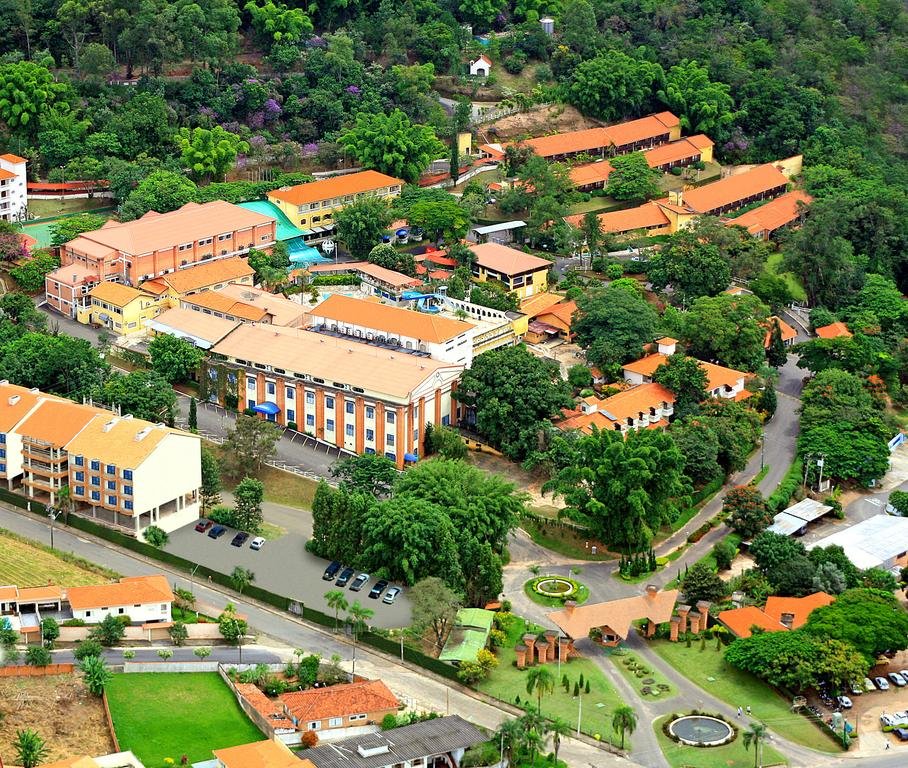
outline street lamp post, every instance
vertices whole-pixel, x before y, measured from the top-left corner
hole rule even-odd
[[[61,513],[62,510],[56,510],[50,503],[46,507],[47,516],[50,522],[50,545],[51,549],[54,549],[54,523],[56,519]]]
[[[766,436],[764,430],[761,434],[761,462],[760,466],[761,472],[764,468],[764,456],[765,442]]]

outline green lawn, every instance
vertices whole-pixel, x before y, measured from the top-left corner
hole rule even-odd
[[[708,641],[705,650],[701,651],[699,642],[694,642],[689,649],[684,642],[653,641],[651,647],[678,672],[709,693],[733,707],[751,707],[753,719],[761,720],[772,730],[790,740],[807,747],[826,752],[838,752],[836,744],[815,725],[806,718],[790,711],[790,703],[769,686],[754,676],[736,669],[725,663],[723,657],[724,649],[716,651],[714,641]]]
[[[163,768],[165,758],[171,757],[178,765],[182,755],[186,755],[190,763],[213,759],[212,750],[264,739],[263,735],[243,713],[227,686],[216,673],[133,673],[114,675],[107,688],[108,701],[115,730],[121,749],[133,751],[147,768]]]
[[[557,661],[549,665],[553,674],[557,679],[553,693],[544,695],[542,701],[542,714],[547,717],[559,717],[576,727],[580,703],[573,696],[574,683],[579,681],[580,675],[590,686],[590,694],[582,693],[582,707],[581,730],[591,736],[598,734],[605,740],[611,736],[611,717],[615,709],[624,703],[594,662],[585,658],[575,658],[562,663],[559,676]],[[535,625],[529,630],[525,621],[521,619],[510,629],[507,643],[496,651],[500,664],[488,678],[475,686],[481,691],[514,705],[519,697],[521,705],[529,702],[535,705],[536,696],[527,694],[526,687],[527,671],[516,669],[514,646],[521,635],[526,631],[539,631]],[[561,678],[567,675],[570,691],[566,694]]]
[[[796,277],[790,272],[781,272],[780,270],[782,265],[783,255],[780,251],[770,255],[767,260],[765,267],[766,271],[771,274],[776,275],[784,279],[794,299],[798,301],[806,301],[806,294],[804,289]]]
[[[738,736],[733,742],[719,747],[701,748],[689,746],[674,742],[663,733],[662,725],[671,716],[667,716],[657,720],[654,725],[660,747],[669,763],[674,768],[750,768],[754,763],[754,749],[752,745],[749,751],[744,747],[740,730]],[[768,745],[763,745],[762,750],[762,766],[784,765],[788,763],[782,755]]]
[[[610,658],[616,667],[642,698],[647,698],[651,700],[663,700],[674,696],[677,692],[665,676],[631,653],[622,650],[614,651]],[[651,693],[644,693],[642,688],[648,688]],[[655,695],[652,690],[659,690]],[[664,686],[669,686],[667,691]]]

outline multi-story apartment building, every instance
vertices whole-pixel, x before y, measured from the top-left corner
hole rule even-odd
[[[369,345],[347,337],[338,338],[306,330],[266,325],[242,324],[213,346],[202,379],[203,393],[211,400],[254,410],[272,421],[295,428],[333,446],[354,453],[376,453],[388,456],[402,468],[407,461],[415,461],[422,454],[426,423],[447,425],[455,421],[451,393],[464,366],[432,359],[397,347]]]
[[[20,486],[27,497],[53,506],[59,503],[61,489],[67,485],[78,513],[137,536],[152,523],[169,531],[198,518],[201,479],[200,442],[198,436],[128,416],[121,416],[93,406],[80,404],[0,381],[0,475],[11,489]]]
[[[342,295],[334,294],[308,312],[311,318],[310,329],[318,332],[348,336],[361,342],[400,346],[405,350],[420,352],[432,358],[469,367],[472,363],[475,326],[470,323],[441,316],[436,313],[426,313]]]
[[[274,218],[222,201],[214,201],[204,204],[188,203],[175,211],[159,214],[153,211],[134,221],[120,223],[108,221],[101,229],[81,234],[61,247],[61,267],[78,264],[88,268],[96,278],[96,282],[111,280],[135,286],[143,282],[169,274],[207,260],[224,259],[248,253],[253,248],[268,251],[276,241],[276,223]],[[66,283],[67,270],[55,270],[54,279],[60,283]]]
[[[0,155],[0,220],[16,222],[25,219],[27,212],[27,159],[7,153]]]
[[[496,281],[502,284],[506,291],[516,293],[521,300],[538,293],[544,293],[548,288],[548,273],[553,265],[550,261],[498,243],[489,242],[471,246],[470,249],[476,257],[472,270],[473,277],[481,282]]]
[[[306,242],[317,242],[330,236],[334,228],[334,214],[351,203],[366,197],[392,198],[399,195],[403,184],[402,180],[371,170],[366,170],[275,190],[267,194],[268,200],[280,209],[294,225],[307,232]]]

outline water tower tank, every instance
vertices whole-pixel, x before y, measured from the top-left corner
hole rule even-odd
[[[544,32],[548,35],[552,35],[554,31],[554,20],[549,17],[545,17],[539,20]]]

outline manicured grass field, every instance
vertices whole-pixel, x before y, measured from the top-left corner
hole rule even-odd
[[[576,727],[580,702],[572,696],[574,685],[583,674],[584,686],[589,681],[590,693],[582,693],[582,707],[581,730],[589,735],[599,734],[604,740],[612,736],[610,722],[615,709],[624,703],[593,661],[585,658],[575,658],[562,663],[559,676],[557,662],[552,662],[549,666],[556,679],[554,691],[542,697],[542,714],[546,717],[559,717]],[[528,630],[525,621],[521,619],[510,629],[507,643],[496,651],[500,664],[489,677],[476,686],[481,691],[512,704],[516,703],[519,696],[521,704],[532,703],[535,707],[536,693],[528,694],[526,690],[527,671],[516,669],[514,646],[521,635],[526,631],[539,631],[540,627],[532,626]],[[566,693],[561,681],[564,675],[568,677],[570,691]]]
[[[753,719],[763,721],[772,731],[804,746],[826,752],[838,752],[836,744],[808,719],[791,711],[790,703],[769,686],[754,676],[736,669],[725,663],[723,657],[724,649],[716,651],[714,641],[707,642],[705,650],[700,651],[700,642],[694,642],[689,649],[684,642],[653,641],[651,647],[678,672],[709,693],[733,707],[751,707]]]
[[[190,763],[213,759],[212,750],[265,739],[263,735],[243,713],[227,686],[216,673],[132,673],[114,675],[106,690],[115,731],[122,750],[132,750],[147,768],[161,768],[169,756],[179,765],[182,756],[186,755]]]
[[[52,551],[46,546],[33,542],[0,529],[0,584],[9,584],[24,587],[44,586],[49,582],[63,586],[75,586],[101,584],[109,581],[115,576],[113,572],[80,560],[78,558],[64,557]]]
[[[798,301],[806,301],[806,294],[804,289],[796,277],[791,272],[781,272],[782,267],[783,255],[780,251],[770,255],[767,260],[765,267],[766,271],[771,274],[776,275],[784,279],[794,299]]]
[[[660,747],[672,768],[689,768],[694,765],[698,768],[749,768],[754,765],[754,748],[752,744],[749,751],[744,747],[742,735],[743,727],[733,742],[719,747],[701,748],[689,746],[674,742],[663,733],[662,726],[669,716],[657,720],[654,725]],[[763,766],[787,765],[785,758],[768,744],[764,744],[761,748]]]

